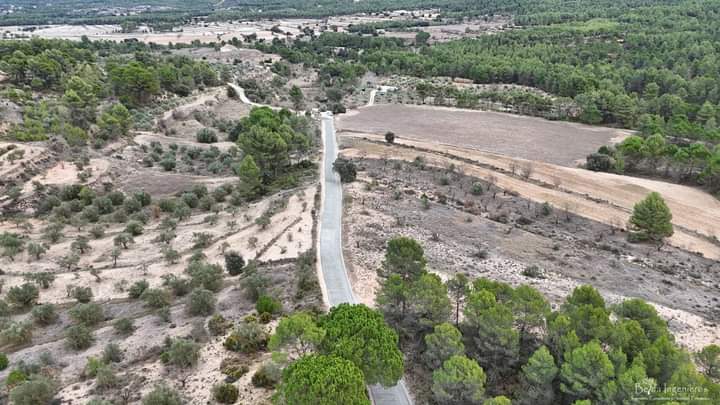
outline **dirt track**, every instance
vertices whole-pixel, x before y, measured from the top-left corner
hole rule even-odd
[[[389,131],[395,132],[400,138],[410,138],[430,142],[440,142],[518,157],[552,163],[565,166],[576,166],[578,160],[595,151],[601,146],[622,138],[628,135],[630,131],[601,127],[596,127],[566,122],[550,121],[539,118],[492,112],[420,106],[396,105],[390,104],[362,108],[337,117],[336,122],[339,131],[352,131],[382,135]]]
[[[720,228],[720,203],[708,194],[694,188],[662,182],[564,167],[546,163],[532,162],[533,172],[529,181],[510,173],[511,164],[522,168],[528,161],[476,150],[407,139],[397,139],[396,143],[420,149],[390,147],[377,143],[362,141],[362,137],[381,142],[383,137],[376,135],[344,134],[346,138],[353,139],[353,148],[343,153],[349,155],[398,159],[410,161],[421,155],[428,164],[446,168],[452,164],[464,173],[486,179],[494,176],[497,185],[504,189],[516,191],[522,196],[538,202],[548,202],[555,206],[596,221],[621,227],[626,224],[633,206],[651,191],[660,191],[666,199],[674,215],[673,222],[676,226],[675,234],[668,240],[675,246],[700,253],[711,259],[720,259],[720,247],[698,233],[707,236],[717,236]]]

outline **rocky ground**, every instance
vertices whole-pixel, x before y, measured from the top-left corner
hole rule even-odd
[[[346,187],[346,250],[352,270],[354,292],[366,303],[372,304],[377,286],[376,270],[380,267],[387,240],[398,235],[412,236],[423,244],[431,269],[445,278],[461,271],[472,277],[487,277],[516,285],[526,283],[536,287],[557,304],[577,285],[590,284],[597,288],[612,302],[631,297],[639,297],[653,303],[666,318],[681,343],[692,350],[720,341],[717,331],[720,311],[720,278],[716,261],[667,245],[659,252],[655,246],[627,243],[626,234],[616,228],[581,217],[558,206],[544,206],[475,178],[451,170],[399,161],[364,158],[356,160],[363,169],[359,181]],[[483,190],[481,196],[471,193],[474,182],[480,184]],[[526,268],[537,266],[539,276],[527,276]],[[429,202],[426,209],[420,199],[425,194]]]

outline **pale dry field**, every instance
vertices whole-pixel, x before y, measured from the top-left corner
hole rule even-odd
[[[360,15],[338,16],[324,20],[320,19],[286,19],[245,21],[195,22],[175,27],[172,32],[151,32],[145,27],[140,27],[137,31],[129,33],[122,33],[120,25],[40,25],[30,33],[22,30],[27,26],[11,26],[3,27],[3,31],[15,36],[29,35],[35,37],[61,39],[80,40],[84,35],[91,40],[101,40],[122,41],[126,39],[136,39],[141,42],[165,45],[172,43],[179,43],[188,44],[194,41],[206,43],[210,42],[229,41],[235,38],[242,40],[243,36],[255,34],[259,40],[271,41],[275,38],[283,39],[288,38],[293,39],[303,33],[303,28],[310,28],[317,34],[331,26],[335,26],[338,32],[343,32],[348,25],[368,23],[390,20],[406,20],[412,18],[409,14],[394,12],[387,16],[364,16]],[[439,30],[437,35],[446,35]],[[279,29],[282,33],[271,31]]]
[[[335,122],[339,131],[366,133],[381,135],[391,131],[401,138],[409,138],[436,144],[444,143],[517,157],[568,166],[576,166],[578,160],[595,151],[600,147],[628,135],[628,131],[610,128],[589,126],[575,123],[545,120],[540,118],[492,112],[423,106],[397,105],[390,104],[361,108],[338,117]]]

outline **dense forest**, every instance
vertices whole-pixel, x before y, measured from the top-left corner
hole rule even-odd
[[[0,41],[0,70],[6,72],[13,87],[4,90],[3,96],[16,103],[26,107],[22,124],[16,124],[11,128],[9,138],[20,141],[46,140],[50,134],[60,134],[71,146],[91,143],[98,145],[127,133],[133,121],[129,111],[146,105],[165,92],[184,97],[197,88],[219,84],[218,72],[207,63],[180,56],[158,56],[150,53],[151,47],[135,42],[122,43],[33,39],[29,41]],[[32,91],[45,93],[45,97],[37,103]],[[100,103],[104,108],[98,109],[99,101],[108,100],[110,104]]]
[[[422,83],[415,88],[419,96],[453,97],[459,106],[474,108],[480,100],[510,104],[529,114],[574,120],[586,123],[638,129],[640,133],[616,148],[605,148],[589,159],[589,167],[596,170],[647,174],[705,186],[716,192],[720,187],[720,153],[715,146],[720,139],[720,86],[718,26],[719,4],[709,1],[671,3],[662,2],[584,3],[582,10],[569,6],[562,12],[554,12],[547,2],[523,3],[493,9],[513,12],[517,27],[511,30],[478,38],[428,45],[369,35],[362,36],[327,32],[310,41],[298,41],[291,45],[279,42],[257,45],[260,49],[278,53],[290,61],[325,68],[330,65],[347,67],[343,69],[324,69],[344,78],[339,83],[355,80],[363,68],[379,74],[398,74],[429,78],[440,76],[465,78],[481,84],[504,83],[531,86],[549,93],[550,97],[524,92],[496,92],[474,93],[449,86],[440,88]],[[480,2],[474,8],[493,7],[488,2]],[[331,82],[327,82],[328,95],[335,92]],[[353,31],[364,32],[362,27]]]
[[[679,389],[694,387],[701,391],[683,394],[693,404],[716,403],[720,398],[720,386],[713,383],[711,377],[698,372],[689,354],[677,345],[665,322],[652,306],[639,299],[631,299],[615,305],[608,305],[598,291],[589,286],[578,286],[555,311],[540,292],[526,284],[516,287],[486,279],[471,280],[461,273],[445,282],[428,271],[423,247],[412,238],[398,237],[389,241],[381,273],[383,277],[376,301],[387,321],[398,330],[402,347],[417,356],[413,361],[422,365],[423,386],[428,387],[436,404],[488,404],[487,398],[505,396],[503,403],[532,404],[590,404],[671,403],[680,397],[672,387]],[[698,363],[704,371],[703,356],[697,356]]]

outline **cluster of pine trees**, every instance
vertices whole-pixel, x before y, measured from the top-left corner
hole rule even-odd
[[[665,322],[651,305],[639,299],[630,299],[615,305],[608,305],[598,291],[589,286],[579,286],[556,311],[541,293],[526,284],[515,288],[504,283],[483,279],[470,280],[460,273],[446,282],[428,271],[422,247],[414,239],[399,237],[389,241],[382,273],[383,279],[377,298],[378,306],[390,324],[399,331],[402,347],[418,355],[415,360],[423,364],[433,400],[440,404],[481,404],[486,400],[500,401],[498,395],[519,404],[585,404],[674,403],[673,389],[696,388],[699,392],[690,403],[701,403],[707,397],[711,404],[720,400],[720,385],[713,382],[712,369],[720,360],[716,354],[710,361],[700,361],[704,374],[696,368],[691,355],[677,345]],[[657,387],[672,388],[658,394]],[[712,346],[705,351],[714,352]]]
[[[178,56],[154,56],[148,52],[151,48],[147,46],[84,41],[78,42],[58,40],[33,39],[28,41],[0,41],[0,69],[9,75],[11,87],[4,90],[4,96],[18,104],[25,106],[22,124],[15,125],[10,132],[10,137],[20,141],[33,141],[44,140],[53,135],[60,135],[72,146],[84,144],[91,139],[97,144],[127,134],[132,124],[132,117],[128,109],[137,108],[147,105],[164,93],[186,96],[199,87],[217,85],[219,81],[218,74],[209,64]],[[122,57],[117,55],[135,50],[132,58]],[[99,110],[98,105],[105,100],[109,101],[109,106]],[[43,98],[37,103],[35,99],[37,92],[43,92]]]

